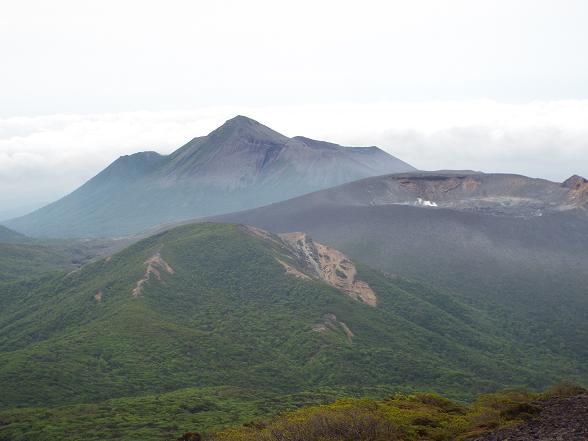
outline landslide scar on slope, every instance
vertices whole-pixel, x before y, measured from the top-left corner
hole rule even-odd
[[[174,274],[175,272],[173,268],[163,259],[159,251],[144,262],[147,266],[143,277],[137,281],[136,285],[132,292],[133,297],[135,298],[139,297],[142,292],[143,285],[150,279],[152,275],[161,281],[161,271],[164,271],[170,274]]]
[[[323,316],[323,322],[313,325],[312,330],[319,333],[326,332],[329,330],[336,331],[340,328],[342,329],[349,343],[351,343],[354,336],[354,334],[349,328],[346,324],[338,320],[335,314],[328,313]]]
[[[376,306],[377,302],[377,297],[375,293],[366,282],[357,279],[357,269],[354,263],[344,254],[337,250],[313,241],[311,237],[305,233],[297,232],[293,233],[287,233],[278,235],[291,249],[299,259],[317,278],[342,291],[354,299],[371,306]]]
[[[567,199],[572,205],[581,206],[588,203],[588,180],[578,175],[574,175],[567,180],[561,185],[568,188]]]
[[[403,178],[398,181],[398,185],[405,190],[415,193],[417,196],[427,200],[435,200],[442,199],[444,194],[450,193],[456,190],[465,190],[466,193],[470,193],[476,190],[482,184],[475,176],[456,177],[448,176],[440,179],[428,180],[409,178]]]
[[[317,279],[323,281],[345,293],[354,299],[371,306],[376,306],[377,302],[376,294],[366,282],[357,279],[357,269],[353,262],[345,255],[339,251],[314,241],[308,234],[300,232],[286,233],[274,235],[264,230],[255,227],[240,225],[240,230],[255,237],[262,239],[284,248],[295,256],[298,262],[305,272],[301,271],[282,259],[275,257],[276,261],[283,266],[287,274],[306,280]]]

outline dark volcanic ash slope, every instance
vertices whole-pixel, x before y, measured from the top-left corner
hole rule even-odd
[[[475,441],[526,441],[530,440],[543,441],[563,440],[576,441],[588,441],[588,394],[581,394],[576,396],[566,397],[556,397],[536,402],[535,405],[540,414],[534,418],[513,428],[503,429],[476,439]]]
[[[387,272],[425,280],[447,288],[493,314],[501,325],[530,340],[542,339],[553,351],[567,351],[588,360],[586,345],[588,330],[585,318],[588,314],[588,213],[586,209],[587,180],[575,176],[563,184],[511,175],[489,175],[470,172],[446,173],[413,173],[370,178],[257,209],[218,217],[220,221],[250,224],[275,232],[306,231],[318,240],[341,250],[350,256]]]
[[[7,222],[9,227],[34,236],[109,236],[136,233],[158,224],[240,210],[259,206],[370,176],[414,170],[411,166],[375,147],[351,148],[300,137],[288,138],[249,118],[237,116],[206,136],[197,138],[166,157],[154,152],[144,152],[122,157],[74,192],[54,203],[23,217]]]

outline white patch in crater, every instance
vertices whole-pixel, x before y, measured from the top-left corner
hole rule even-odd
[[[415,203],[415,205],[419,206],[428,207],[438,207],[438,204],[435,202],[427,200],[425,200],[421,198],[417,198],[417,200]]]

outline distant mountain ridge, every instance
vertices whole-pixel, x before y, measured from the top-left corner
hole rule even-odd
[[[370,176],[416,170],[411,166],[376,147],[352,148],[302,137],[289,138],[247,117],[237,116],[206,136],[194,139],[166,157],[155,152],[143,152],[121,157],[77,190],[61,199],[28,215],[6,222],[7,226],[33,236],[81,237],[112,236],[136,233],[159,224],[252,208]]]
[[[102,255],[110,254],[128,244],[128,240],[91,240],[81,239],[77,240],[63,239],[35,239],[20,234],[0,225],[0,284],[25,279],[35,279],[41,275],[59,271],[71,271]]]
[[[27,241],[27,237],[23,235],[1,225],[0,226],[0,243],[18,243],[22,242]]]
[[[443,208],[458,211],[500,216],[529,217],[578,209],[582,211],[588,209],[588,179],[575,175],[562,183],[512,174],[485,173],[472,171],[416,171],[368,178],[347,184],[331,191],[329,190],[305,197],[306,201],[321,199],[325,205],[334,204],[347,204],[355,206],[376,206],[401,205],[434,208]]]

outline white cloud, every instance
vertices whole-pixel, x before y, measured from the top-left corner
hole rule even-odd
[[[0,119],[0,219],[23,213],[66,194],[94,175],[119,156],[145,150],[169,153],[194,137],[206,134],[227,119],[237,114],[245,114],[289,136],[302,135],[349,145],[377,145],[422,169],[470,169],[519,173],[561,181],[574,173],[588,175],[588,100],[537,102],[522,104],[478,100],[446,102],[402,102],[359,104],[344,103],[312,106],[252,107],[211,107],[192,110],[78,115],[57,115]]]
[[[0,116],[65,112],[99,112],[188,108],[195,106],[232,104],[265,105],[337,101],[472,99],[488,97],[503,100],[561,99],[588,97],[588,59],[585,55],[588,36],[588,3],[584,0],[363,0],[299,0],[295,2],[218,0],[110,0],[90,1],[68,0],[3,0],[0,18],[0,51],[2,55]]]

